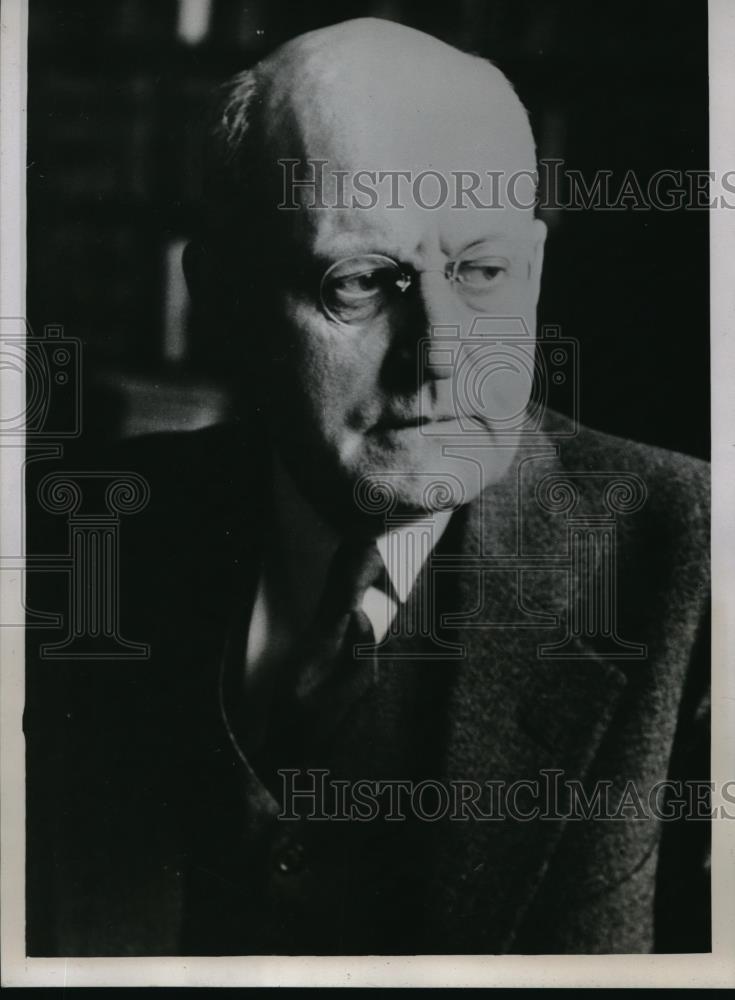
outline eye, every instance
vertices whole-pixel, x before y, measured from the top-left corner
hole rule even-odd
[[[456,280],[467,292],[479,292],[491,290],[501,281],[508,269],[508,262],[500,258],[480,258],[459,262],[456,273]]]
[[[369,322],[379,314],[390,299],[401,287],[400,282],[404,275],[398,264],[391,258],[378,254],[365,254],[340,260],[327,269],[322,279],[320,290],[321,305],[328,317],[339,323],[350,325],[362,325]]]
[[[395,290],[402,273],[397,263],[390,258],[375,254],[368,254],[341,260],[328,269],[323,278],[320,290],[322,306],[330,317],[340,323],[363,324],[378,314]]]
[[[332,295],[346,304],[357,303],[378,294],[387,286],[388,274],[385,269],[376,269],[332,278],[329,284]]]

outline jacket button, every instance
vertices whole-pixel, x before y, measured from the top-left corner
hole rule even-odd
[[[274,865],[277,872],[282,875],[294,875],[299,873],[303,870],[304,864],[304,853],[303,846],[297,842],[288,842],[277,849],[274,855]]]

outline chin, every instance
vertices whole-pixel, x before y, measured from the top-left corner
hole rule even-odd
[[[476,499],[486,488],[501,479],[508,469],[512,458],[505,449],[500,449],[489,443],[487,448],[474,448],[450,445],[443,447],[431,442],[416,450],[402,454],[393,454],[382,462],[370,461],[351,474],[353,502],[358,516],[373,517],[413,514],[421,516],[439,512],[456,510]]]
[[[372,442],[366,447],[356,447],[348,456],[335,450],[325,454],[305,448],[289,455],[294,480],[321,513],[339,529],[349,525],[361,525],[373,533],[393,517],[425,516],[444,511],[456,510],[471,502],[506,474],[512,461],[514,450],[494,443],[489,435],[478,448],[478,437],[457,436],[439,439],[413,434],[404,436],[387,447]]]

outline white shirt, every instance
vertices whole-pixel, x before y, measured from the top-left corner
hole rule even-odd
[[[341,540],[333,528],[325,522],[299,492],[280,462],[276,460],[274,470],[274,510],[273,527],[266,541],[260,577],[254,601],[247,641],[245,669],[246,683],[255,676],[285,660],[313,619],[321,597],[331,563]],[[396,523],[375,541],[396,594],[402,603],[407,599],[423,565],[442,535],[451,517],[451,512],[440,512],[406,523]],[[368,587],[361,606],[372,625],[376,642],[380,642],[386,635],[398,611],[398,605],[392,597],[375,587]]]

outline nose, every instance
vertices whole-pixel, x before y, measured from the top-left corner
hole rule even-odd
[[[416,277],[416,294],[425,318],[425,333],[429,335],[434,327],[443,327],[460,324],[460,304],[443,269],[437,268],[419,273]]]
[[[422,353],[421,366],[425,380],[440,380],[451,376],[451,366],[441,362],[441,356],[431,349],[431,340],[437,329],[456,328],[461,325],[460,305],[442,269],[433,270],[416,273],[411,287],[407,292],[408,299],[400,333],[400,352],[407,359],[415,362],[418,349]]]

